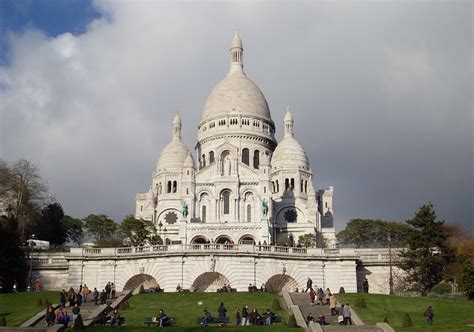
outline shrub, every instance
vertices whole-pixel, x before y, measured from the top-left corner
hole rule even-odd
[[[469,263],[465,266],[460,282],[460,287],[463,292],[463,293],[468,299],[473,300],[474,298],[474,265],[473,263]]]
[[[385,315],[383,322],[389,324],[388,316],[387,318]]]
[[[0,326],[7,326],[5,317],[3,316],[1,317],[0,318]]]
[[[295,316],[291,314],[292,315],[289,315],[287,326],[291,328],[293,328],[297,327],[297,325]]]
[[[433,292],[437,294],[442,295],[449,293],[452,291],[452,288],[450,284],[443,282],[436,284],[431,290],[431,292]]]
[[[281,310],[281,307],[280,302],[278,298],[275,298],[273,301],[271,309],[273,312]]]
[[[43,306],[43,302],[41,298],[38,298],[36,304],[37,306],[41,306],[42,307]]]
[[[130,308],[129,303],[128,301],[124,301],[120,303],[119,309],[122,310],[126,310]]]
[[[47,307],[52,304],[48,299],[44,299],[43,302],[43,306],[46,307]]]
[[[367,308],[367,306],[365,300],[362,298],[360,297],[355,300],[355,307],[360,308]]]
[[[140,286],[139,293],[140,294],[144,294],[145,292],[145,290],[143,284]]]
[[[407,313],[406,312],[403,318],[402,326],[403,328],[410,327],[413,325],[412,322],[410,315]]]
[[[344,287],[341,286],[339,290],[339,294],[345,294],[345,290]]]

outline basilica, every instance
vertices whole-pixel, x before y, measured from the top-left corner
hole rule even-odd
[[[295,138],[294,118],[288,109],[283,121],[284,136],[279,143],[275,138],[276,126],[272,119],[266,99],[256,84],[248,78],[243,69],[243,46],[240,36],[236,33],[230,46],[230,68],[228,74],[211,92],[205,103],[201,119],[197,127],[197,139],[195,156],[181,140],[182,121],[177,114],[172,123],[171,141],[162,151],[153,173],[151,186],[147,192],[136,195],[136,217],[152,221],[161,237],[169,244],[199,244],[203,243],[296,245],[301,235],[312,234],[317,239],[318,245],[331,247],[335,245],[335,231],[333,217],[333,187],[316,191],[313,185],[313,172],[304,149]]]

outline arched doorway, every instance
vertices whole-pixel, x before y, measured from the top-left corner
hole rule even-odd
[[[283,290],[286,290],[290,292],[294,291],[298,286],[298,284],[294,278],[285,274],[277,274],[268,279],[268,280],[265,284],[266,289],[270,292],[279,293]]]
[[[239,240],[239,244],[246,244],[255,245],[255,240],[253,236],[251,235],[243,235]]]
[[[146,274],[140,274],[134,276],[128,280],[125,284],[123,288],[125,290],[131,290],[133,295],[134,294],[138,294],[139,291],[142,284],[145,290],[152,287],[156,287],[157,283],[156,279],[150,275]]]
[[[217,237],[215,242],[218,244],[232,244],[233,242],[229,236],[225,235],[220,235],[222,236]]]
[[[191,241],[191,244],[204,244],[208,243],[208,239],[205,237],[201,235],[197,235],[199,236],[195,236]]]
[[[215,292],[224,286],[224,284],[229,284],[229,280],[223,275],[217,272],[205,272],[196,278],[191,287],[193,291],[198,292]]]

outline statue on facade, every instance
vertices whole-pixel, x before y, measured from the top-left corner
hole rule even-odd
[[[181,200],[181,213],[183,218],[187,218],[188,214],[188,207],[187,203],[183,200]]]
[[[211,257],[209,268],[210,272],[215,272],[216,260],[214,257]]]
[[[264,199],[263,198],[261,205],[261,211],[263,216],[266,217],[268,214],[268,202]]]
[[[231,175],[231,159],[229,155],[227,155],[224,160],[223,165],[223,175]]]

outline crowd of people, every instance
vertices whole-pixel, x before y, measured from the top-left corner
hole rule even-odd
[[[234,321],[236,326],[264,325],[272,325],[275,314],[269,309],[262,313],[259,313],[256,307],[251,310],[247,304],[240,309],[236,309],[234,313],[235,320]],[[222,301],[217,309],[218,316],[217,322],[222,325],[226,325],[230,319],[227,315],[227,310]],[[203,314],[201,318],[200,324],[206,327],[213,317],[211,313],[208,309],[204,309]]]

